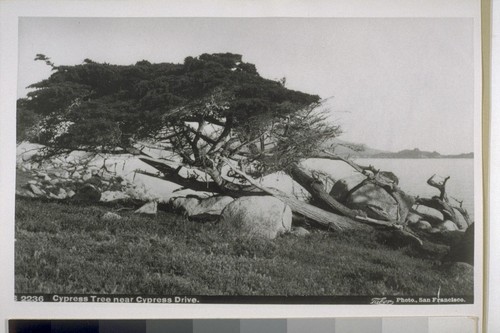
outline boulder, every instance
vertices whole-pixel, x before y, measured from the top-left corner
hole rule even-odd
[[[207,198],[201,198],[193,196],[187,197],[180,197],[172,198],[169,203],[172,209],[177,212],[190,216],[201,215],[205,214],[214,215],[220,215],[225,207],[229,204],[235,200],[231,197],[227,196],[215,196]]]
[[[24,189],[20,189],[22,190],[16,190],[16,195],[24,197],[29,197],[34,198],[35,196],[35,194],[31,191]]]
[[[420,215],[413,213],[409,213],[406,219],[406,221],[410,224],[415,224],[419,222],[422,218]]]
[[[94,203],[98,202],[100,200],[101,194],[99,190],[94,186],[90,184],[85,184],[80,188],[72,198],[72,200],[76,201]]]
[[[45,194],[45,192],[38,187],[39,186],[33,184],[29,184],[29,186],[31,190],[35,195],[40,196],[44,196]]]
[[[293,228],[293,230],[291,232],[292,235],[299,237],[304,237],[310,235],[310,232],[306,229],[302,227],[295,227],[297,228]]]
[[[432,225],[428,222],[423,220],[419,220],[415,225],[415,227],[421,230],[428,230],[432,229]]]
[[[144,214],[153,215],[157,214],[157,203],[158,202],[154,201],[145,204],[134,212],[134,213],[139,214]]]
[[[350,208],[356,210],[361,210],[367,213],[368,217],[385,220],[398,220],[398,203],[384,188],[371,182],[363,182],[367,178],[361,174],[355,174],[355,175],[341,179],[334,184],[330,193],[333,198]]]
[[[130,196],[123,192],[119,191],[103,191],[101,195],[100,201],[105,202],[111,202],[117,200],[131,199],[130,198]]]
[[[437,226],[440,230],[445,231],[455,231],[459,230],[459,229],[456,224],[449,220],[446,220]]]
[[[352,209],[358,209],[367,213],[368,217],[385,220],[398,220],[398,205],[395,199],[384,189],[372,183],[367,183],[362,186],[350,194],[345,203],[346,206]]]
[[[439,222],[437,221],[443,221],[444,217],[442,213],[436,209],[432,208],[422,205],[415,205],[413,208],[416,212],[423,216],[428,220]]]
[[[241,233],[254,237],[273,239],[277,237],[278,235],[291,230],[292,212],[289,206],[278,199],[270,196],[250,196],[236,199],[229,204],[222,212],[222,222],[236,229]]]

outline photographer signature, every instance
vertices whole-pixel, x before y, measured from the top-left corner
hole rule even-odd
[[[374,305],[378,305],[385,304],[390,305],[394,304],[394,301],[390,300],[389,300],[385,297],[381,298],[372,298],[372,299],[370,304]]]

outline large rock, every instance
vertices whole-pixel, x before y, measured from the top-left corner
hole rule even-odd
[[[392,196],[384,187],[389,189],[396,185],[398,181],[396,176],[389,172],[385,172],[376,178],[382,184],[387,184],[383,187],[366,180],[365,176],[361,174],[357,174],[341,179],[334,184],[330,193],[333,198],[352,209],[365,211],[369,217],[385,220],[405,220],[410,208],[413,203],[413,199],[402,192],[394,192]],[[398,203],[394,196],[399,196],[398,200],[403,203],[401,208]]]
[[[192,216],[209,214],[207,215],[220,215],[225,207],[229,204],[235,200],[231,197],[227,196],[215,196],[207,198],[201,198],[193,196],[183,197],[172,198],[170,201],[171,208],[175,211],[186,215],[190,217]]]
[[[447,220],[436,226],[441,230],[444,231],[455,231],[459,230],[459,229],[455,223],[449,220]]]
[[[306,229],[302,227],[295,227],[291,232],[292,235],[299,237],[305,237],[311,234],[310,233],[307,229]]]
[[[408,223],[409,224],[415,224],[419,222],[423,218],[419,215],[414,213],[409,213],[406,219],[406,220]]]
[[[344,203],[349,208],[366,212],[369,217],[386,220],[398,220],[398,205],[396,201],[386,190],[381,187],[369,182],[366,182],[349,194]]]
[[[222,218],[223,222],[235,228],[240,232],[252,236],[273,239],[278,235],[291,230],[292,214],[290,207],[278,199],[270,196],[252,196],[239,198],[230,203],[222,212]]]
[[[42,190],[36,185],[32,184],[29,184],[29,186],[31,190],[35,195],[40,196],[44,196],[46,193]]]
[[[430,230],[432,229],[432,225],[428,222],[423,220],[421,220],[414,224],[417,229],[424,230]]]
[[[35,194],[29,190],[25,189],[19,189],[21,190],[16,190],[16,195],[24,197],[29,197],[34,198],[35,196]]]
[[[415,205],[413,208],[418,214],[422,216],[432,224],[436,224],[441,222],[444,218],[443,214],[439,211],[433,208],[428,207],[423,205]]]

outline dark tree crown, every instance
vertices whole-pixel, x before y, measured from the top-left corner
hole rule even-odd
[[[26,98],[18,100],[18,138],[27,138],[61,151],[80,149],[94,151],[111,151],[131,147],[139,141],[148,141],[166,144],[187,163],[193,165],[207,165],[207,158],[222,153],[227,156],[244,153],[249,161],[269,159],[269,149],[280,146],[291,148],[290,143],[300,137],[316,144],[319,139],[338,134],[338,127],[324,127],[316,134],[309,128],[299,125],[298,121],[308,125],[307,118],[294,117],[297,113],[319,103],[319,96],[288,89],[284,86],[284,81],[275,81],[261,77],[253,64],[243,62],[241,55],[228,53],[215,53],[186,58],[182,64],[164,63],[153,64],[145,60],[139,61],[133,65],[114,65],[85,59],[82,64],[70,66],[56,66],[45,55],[37,55],[36,59],[46,62],[54,70],[50,77],[28,87],[33,89]],[[307,136],[296,132],[292,141],[290,135],[294,131],[311,131]],[[323,120],[318,118],[311,125]]]

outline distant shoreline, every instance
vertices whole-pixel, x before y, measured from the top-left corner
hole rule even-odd
[[[372,148],[365,144],[361,144],[344,141],[335,138],[335,139],[328,141],[324,145],[325,149],[334,146],[335,153],[340,156],[350,158],[366,158],[389,159],[474,159],[474,152],[454,154],[442,154],[436,151],[425,151],[418,148],[401,150],[397,152],[386,151]]]

